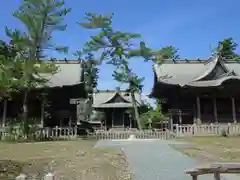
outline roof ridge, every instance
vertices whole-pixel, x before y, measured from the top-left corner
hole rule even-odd
[[[126,90],[110,90],[106,89],[108,90],[98,90],[97,93],[106,92],[112,93],[115,92],[126,92]]]
[[[203,64],[208,63],[209,59],[192,59],[194,60],[188,59],[179,59],[175,60],[167,60],[162,63],[163,64]],[[240,61],[237,61],[233,59],[231,60],[222,61],[226,64],[240,64]],[[153,64],[156,65],[154,64],[158,65],[158,63]],[[160,63],[159,65],[161,65]]]

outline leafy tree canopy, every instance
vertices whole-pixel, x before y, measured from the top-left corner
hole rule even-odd
[[[218,45],[214,53],[214,54],[218,53],[223,59],[223,60],[227,61],[228,60],[232,60],[236,59],[235,60],[239,59],[239,54],[236,53],[236,49],[238,45],[233,39],[234,38],[227,38],[223,40],[218,42]]]

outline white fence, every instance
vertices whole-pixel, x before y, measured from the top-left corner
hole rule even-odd
[[[43,180],[54,180],[55,178],[55,176],[51,173],[47,173],[49,174],[45,175]],[[27,175],[23,174],[21,174],[14,179],[19,180],[27,180],[28,179]],[[29,180],[31,180],[30,178]]]
[[[226,124],[203,124],[199,125],[195,124],[191,125],[181,125],[175,124],[175,128],[174,133],[175,131],[176,136],[203,136],[216,135],[220,135],[225,132],[227,134],[231,136],[233,136],[240,135],[240,124],[230,123]]]
[[[40,139],[56,138],[63,139],[69,139],[76,138],[77,136],[77,126],[75,127],[59,127],[57,126],[53,128],[48,127],[32,129],[32,130],[30,128],[30,133],[29,134],[33,137],[31,138]],[[6,139],[11,140],[17,140],[23,138],[21,139],[25,138],[23,136],[22,128],[18,127],[6,127],[0,129],[0,136],[2,140]],[[32,131],[33,131],[32,134],[31,131]]]
[[[91,133],[89,133],[89,136],[93,138],[105,140],[110,139],[127,139],[131,136],[129,135],[133,135],[138,139],[169,139],[170,137],[170,133],[167,131],[153,131],[149,130],[139,131],[134,131],[128,130],[130,131],[98,131]]]

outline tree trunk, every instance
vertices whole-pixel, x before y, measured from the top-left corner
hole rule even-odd
[[[139,129],[142,130],[142,126],[141,126],[139,114],[137,106],[137,103],[135,97],[134,92],[131,92],[131,97],[134,110],[134,113],[137,123]]]
[[[41,128],[45,127],[44,126],[45,110],[44,109],[45,105],[42,99],[41,104]]]
[[[28,92],[26,89],[24,93],[23,106],[23,116],[24,130],[24,135],[28,136],[29,132],[29,128],[28,115],[28,109],[27,102],[28,96]]]
[[[2,101],[4,102],[3,106],[3,110],[2,123],[2,127],[5,127],[6,118],[7,110],[7,102],[9,102],[5,99]]]
[[[93,105],[93,94],[88,94],[88,105],[87,116],[87,120],[90,121],[91,119],[91,117],[93,113],[93,107],[92,109]]]

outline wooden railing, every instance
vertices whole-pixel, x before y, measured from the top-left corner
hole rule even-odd
[[[216,180],[220,180],[221,178],[220,174],[222,173],[227,174],[239,174],[240,172],[240,163],[217,163],[213,164],[197,167],[193,169],[185,171],[185,173],[190,175],[192,176],[192,180],[197,180],[198,176],[201,175],[209,174],[213,174],[213,178]]]
[[[100,139],[127,139],[132,135],[138,139],[169,139],[170,137],[170,135],[168,131],[156,131],[146,130],[142,131],[136,130],[138,131],[134,131],[128,130],[130,131],[98,131],[91,133],[89,133],[89,136],[93,138]]]
[[[230,123],[226,124],[204,124],[196,125],[198,124],[185,125],[181,125],[175,124],[174,127],[175,130],[174,131],[177,137],[178,136],[199,136],[220,135],[225,131],[228,135],[233,136],[240,135],[240,124]]]
[[[36,127],[36,129],[31,133],[30,131],[30,135],[34,137],[43,139],[48,138],[54,138],[65,139],[69,139],[76,138],[77,136],[77,126],[75,127],[59,127],[57,126],[53,128],[47,127],[42,128],[40,127]],[[2,140],[6,139],[11,140],[18,140],[23,135],[22,130],[22,128],[18,127],[3,127],[5,128],[0,128],[0,136]]]
[[[50,173],[46,174],[48,175],[45,175],[43,180],[54,180],[55,178],[54,174]],[[30,179],[26,176],[28,175],[22,174],[21,174],[14,179],[19,180],[28,180],[26,179],[31,180],[33,179]]]

